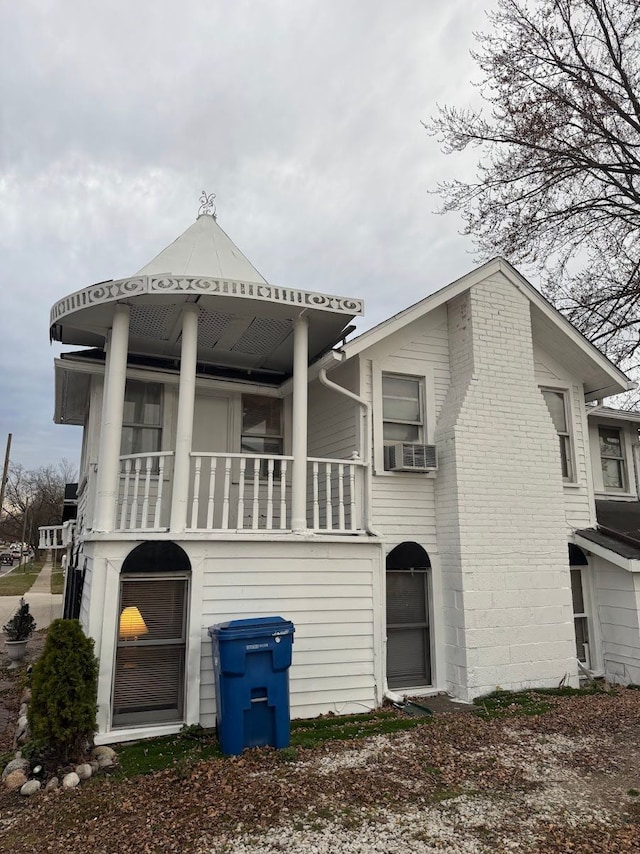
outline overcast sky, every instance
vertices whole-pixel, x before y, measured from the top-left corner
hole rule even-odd
[[[466,273],[476,264],[469,241],[459,235],[460,221],[435,214],[439,201],[428,192],[440,177],[473,176],[473,159],[444,156],[420,124],[441,103],[464,105],[477,97],[469,82],[479,76],[469,51],[474,45],[473,32],[487,27],[483,2],[465,0],[193,0],[20,0],[0,5],[0,454],[10,431],[13,435],[12,460],[29,468],[79,458],[80,428],[53,425],[53,360],[61,348],[48,341],[49,311],[55,300],[95,282],[133,274],[195,221],[201,189],[216,193],[218,222],[270,283],[365,298],[365,329]]]

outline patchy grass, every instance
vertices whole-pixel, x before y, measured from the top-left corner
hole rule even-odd
[[[63,593],[64,585],[64,574],[62,568],[59,566],[54,566],[51,575],[51,594],[55,595]]]
[[[16,567],[8,573],[0,578],[0,596],[22,596],[30,589],[38,576],[44,564],[44,561],[32,561],[22,566]]]
[[[291,747],[311,748],[325,741],[358,739],[374,735],[396,732],[402,730],[412,729],[426,722],[425,718],[416,719],[401,716],[395,711],[382,711],[345,716],[330,715],[308,720],[296,720],[291,722]]]
[[[197,726],[184,728],[179,734],[131,743],[118,745],[119,775],[127,778],[172,768],[181,776],[186,776],[198,761],[222,755],[215,732]],[[326,741],[348,741],[378,734],[390,733],[414,728],[425,723],[425,719],[404,718],[393,712],[382,711],[341,717],[332,715],[309,720],[296,720],[291,722],[291,733],[290,746],[278,751],[278,758],[284,762],[295,762],[298,758],[300,749],[315,747]]]
[[[187,728],[175,735],[122,744],[117,747],[118,759],[118,776],[127,778],[151,773],[173,767],[180,772],[192,767],[196,763],[201,760],[221,755],[215,733],[196,726]]]
[[[478,697],[473,701],[477,708],[476,714],[487,720],[493,718],[514,715],[538,715],[549,711],[554,705],[547,698],[561,697],[588,696],[604,692],[603,688],[597,684],[578,689],[569,687],[545,688],[515,692],[498,690],[482,697]]]

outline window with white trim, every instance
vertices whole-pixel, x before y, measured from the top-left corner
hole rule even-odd
[[[570,482],[575,480],[573,470],[570,419],[567,394],[564,390],[544,388],[541,391],[545,401],[558,435],[562,475],[563,479]]]
[[[425,420],[424,387],[423,380],[416,377],[387,373],[382,373],[382,399],[383,443],[385,447],[401,442],[412,443],[420,443],[425,441]],[[385,455],[385,468],[387,468],[386,453]]]
[[[603,485],[606,490],[625,490],[626,484],[623,437],[621,429],[617,427],[599,426],[598,430],[600,455],[602,471]]]
[[[188,576],[161,575],[122,577],[121,581],[118,632],[113,695],[113,726],[179,721],[184,719],[187,605],[188,601]]]
[[[139,454],[144,453],[152,454],[161,450],[162,434],[162,385],[158,383],[149,383],[137,380],[126,380],[121,445],[121,455]]]

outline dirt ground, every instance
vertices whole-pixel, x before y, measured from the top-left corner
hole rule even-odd
[[[511,714],[487,720],[469,713],[437,714],[415,729],[345,742],[326,742],[314,748],[246,751],[243,756],[177,764],[168,770],[125,781],[114,776],[87,781],[78,789],[23,797],[3,789],[0,793],[0,852],[63,852],[80,849],[98,854],[127,854],[131,852],[182,852],[226,854],[347,854],[351,852],[483,854],[505,852],[572,852],[576,854],[608,854],[612,852],[640,852],[640,690],[616,689],[590,696],[549,698],[550,710],[534,716]]]

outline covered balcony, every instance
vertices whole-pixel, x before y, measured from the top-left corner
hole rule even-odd
[[[357,437],[334,458],[313,457],[308,446],[308,366],[342,340],[351,330],[349,323],[364,310],[360,300],[273,286],[267,283],[219,227],[214,216],[203,214],[186,232],[131,278],[94,285],[61,299],[51,311],[51,337],[64,343],[93,349],[63,355],[56,365],[56,421],[85,427],[85,482],[79,491],[79,516],[87,534],[246,532],[354,534],[365,530],[365,453]],[[286,448],[233,446],[238,437],[217,436],[222,419],[204,412],[199,390],[220,395],[223,384],[244,396],[244,389],[287,401],[290,442]],[[168,441],[126,449],[125,386],[133,379],[160,385],[175,401]]]

